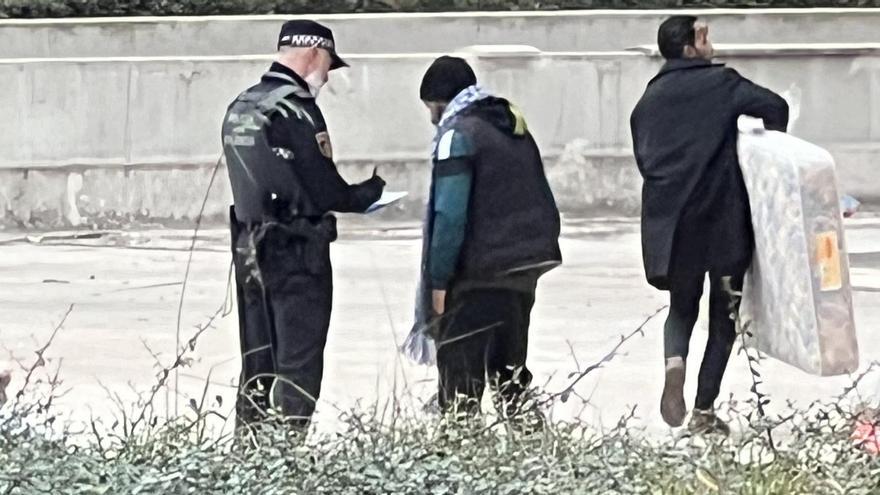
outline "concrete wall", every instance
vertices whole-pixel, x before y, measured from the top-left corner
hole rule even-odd
[[[0,145],[9,151],[0,157],[0,168],[210,163],[219,151],[219,124],[228,102],[244,88],[255,82],[271,61],[267,58],[247,57],[242,58],[105,59],[67,59],[0,62],[0,76],[7,86],[0,103],[13,112],[12,126],[0,135]],[[622,146],[627,140],[626,114],[658,63],[638,53],[565,54],[513,55],[478,59],[474,62],[486,85],[517,100],[529,116],[538,138],[547,154],[556,154],[573,139],[586,138],[597,146]],[[436,55],[430,54],[391,56],[354,56],[355,68],[335,74],[321,99],[341,161],[424,158],[433,132],[417,93],[422,73]]]
[[[194,217],[219,151],[219,125],[227,102],[259,76],[270,60],[264,57],[173,57],[157,58],[0,60],[0,78],[6,85],[0,104],[8,112],[0,130],[0,199],[0,223],[30,227],[85,222],[111,224],[118,219],[188,220]],[[645,51],[617,52],[468,54],[486,85],[520,104],[546,157],[549,173],[562,207],[569,212],[609,210],[626,213],[637,211],[639,182],[630,154],[629,113],[661,62]],[[868,46],[851,47],[810,45],[766,47],[742,46],[719,47],[719,55],[747,76],[791,98],[798,110],[793,133],[831,149],[837,159],[844,188],[862,199],[880,200],[876,169],[880,148],[880,48]],[[372,165],[380,165],[392,188],[412,190],[413,196],[397,214],[418,215],[427,177],[427,149],[433,132],[417,95],[418,79],[435,54],[352,56],[356,68],[338,73],[321,97],[343,174],[352,179],[366,178]],[[229,195],[223,171],[207,213],[221,219]]]
[[[530,12],[313,16],[336,29],[341,51],[351,53],[408,53],[449,51],[461,46],[475,44],[528,44],[546,51],[575,51],[618,50],[655,41],[657,25],[673,11],[577,11],[573,12]],[[9,20],[0,22],[0,47],[4,58],[233,55],[272,53],[281,21],[294,16],[209,17],[42,20]],[[855,43],[880,41],[880,9],[724,10],[691,11],[709,20],[715,42],[747,43]]]

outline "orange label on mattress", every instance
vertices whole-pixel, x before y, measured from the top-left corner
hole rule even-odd
[[[836,231],[830,231],[818,234],[816,239],[817,243],[817,263],[819,268],[820,280],[820,290],[825,291],[839,290],[842,286],[842,279],[840,253],[838,245],[838,237]]]

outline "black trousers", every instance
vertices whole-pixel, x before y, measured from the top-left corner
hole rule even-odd
[[[477,414],[487,380],[495,393],[496,406],[504,407],[508,413],[515,408],[530,384],[532,376],[526,366],[530,314],[535,301],[534,293],[503,289],[474,289],[458,293],[450,292],[447,298],[447,311],[441,326],[438,340],[437,361],[439,376],[439,404],[444,411],[454,410],[470,414]]]
[[[723,278],[731,277],[731,288],[736,291],[742,291],[744,275],[748,265],[726,270],[710,270],[709,333],[707,345],[699,374],[695,407],[704,410],[712,408],[719,394],[722,380],[736,336],[736,327],[731,315],[739,309],[738,301],[733,307],[731,297],[723,288]],[[698,274],[694,273],[689,275],[679,275],[673,278],[670,290],[670,309],[664,332],[665,358],[680,357],[686,360],[688,355],[690,339],[699,314],[700,301],[703,294],[705,273]]]
[[[269,228],[262,231],[251,229],[233,233],[234,261],[237,282],[242,360],[239,395],[236,408],[240,424],[262,420],[269,405],[276,407],[290,423],[299,428],[307,428],[320,394],[324,364],[323,355],[327,337],[332,306],[332,271],[329,254],[329,242],[297,236],[278,228]]]

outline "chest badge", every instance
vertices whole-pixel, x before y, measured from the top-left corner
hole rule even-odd
[[[331,140],[328,132],[321,132],[315,135],[319,149],[322,155],[329,159],[333,160],[333,150]]]

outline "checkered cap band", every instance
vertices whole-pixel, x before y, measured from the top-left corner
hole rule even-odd
[[[279,46],[306,47],[310,47],[315,46],[319,48],[323,48],[329,50],[335,50],[335,45],[334,41],[324,37],[315,35],[286,35],[281,37],[279,44]]]

